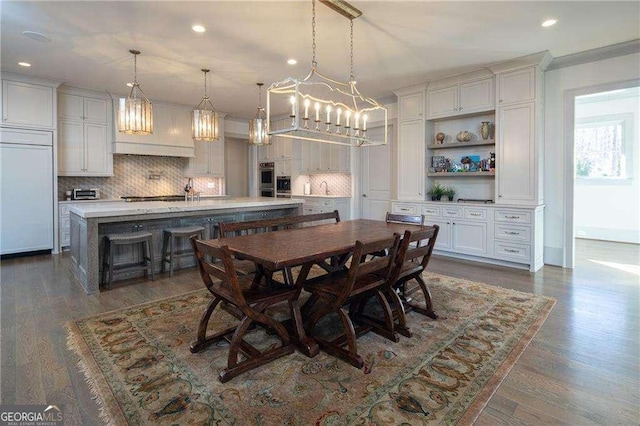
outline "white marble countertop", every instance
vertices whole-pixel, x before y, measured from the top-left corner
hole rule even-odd
[[[199,201],[170,201],[124,202],[119,201],[107,202],[81,203],[73,205],[70,209],[71,212],[78,215],[83,218],[91,218],[148,214],[200,211],[223,209],[263,207],[284,206],[290,206],[304,203],[304,200],[288,199],[282,199],[263,197],[247,197],[243,198],[209,199],[202,199]]]
[[[292,198],[299,198],[297,197],[304,198],[327,198],[334,199],[341,198],[339,199],[346,198],[351,198],[351,196],[333,195],[312,194],[308,195],[292,195]]]

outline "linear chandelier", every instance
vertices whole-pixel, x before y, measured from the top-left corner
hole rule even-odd
[[[291,77],[272,84],[267,91],[267,125],[270,126],[272,119],[279,111],[289,111],[289,127],[281,129],[268,128],[268,134],[278,136],[319,142],[362,147],[362,146],[387,145],[387,109],[373,99],[361,95],[357,89],[353,69],[353,20],[362,14],[358,9],[341,0],[322,0],[320,1],[350,20],[350,78],[348,83],[324,76],[318,70],[316,55],[315,27],[316,23],[315,0],[312,0],[312,61],[310,73],[302,80]],[[380,140],[369,139],[368,124],[374,122],[383,122],[384,131]]]
[[[207,93],[207,73],[211,70],[207,69],[200,69],[204,74],[204,95],[202,99],[192,112],[192,139],[195,141],[200,141],[211,142],[219,140],[219,117],[213,106]]]
[[[137,57],[141,52],[133,49],[128,51],[134,55],[134,80],[128,98],[119,98],[118,119],[118,131],[127,134],[146,135],[153,134],[153,120],[152,105],[151,101],[147,98],[137,82]],[[139,90],[141,97],[138,97]]]

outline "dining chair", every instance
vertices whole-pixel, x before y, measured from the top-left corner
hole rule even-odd
[[[413,215],[395,214],[388,212],[386,212],[385,222],[390,223],[408,224],[415,225],[422,225],[424,222],[424,215]],[[380,252],[376,253],[372,253],[372,256],[377,256],[386,255],[386,253]]]
[[[391,266],[399,245],[400,235],[394,233],[394,237],[365,243],[357,240],[349,268],[331,273],[307,280],[303,285],[305,290],[312,294],[303,308],[303,316],[307,335],[315,339],[322,350],[345,361],[358,368],[363,367],[363,360],[357,351],[357,337],[369,331],[371,327],[358,324],[356,328],[344,306],[357,302],[361,298],[369,298],[374,294],[380,303],[382,309],[388,317],[392,317],[392,312],[386,299],[379,289],[386,281],[391,271]],[[336,337],[330,338],[322,335],[318,322],[331,314],[336,314],[340,320],[342,327],[342,333]],[[389,255],[372,258],[366,255],[387,249]],[[394,340],[399,341],[396,335]]]
[[[238,375],[270,362],[294,351],[292,341],[284,326],[280,322],[265,314],[266,308],[281,302],[288,302],[292,318],[299,318],[300,313],[296,309],[301,286],[273,286],[269,287],[254,285],[252,277],[237,274],[228,246],[218,248],[207,245],[193,236],[190,240],[197,257],[200,275],[206,288],[212,293],[213,298],[205,309],[199,323],[196,341],[191,344],[190,349],[192,353],[199,352],[212,343],[224,340],[230,343],[226,368],[219,373],[219,379],[223,384]],[[240,323],[207,336],[208,324],[212,314],[221,301],[234,306],[241,314]],[[274,332],[281,341],[280,347],[271,347],[261,352],[244,339],[245,334],[255,323]],[[220,261],[222,265],[215,264],[205,259],[205,255]]]

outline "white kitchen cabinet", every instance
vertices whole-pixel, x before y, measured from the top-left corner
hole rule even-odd
[[[275,153],[276,149],[274,143],[275,137],[272,136],[271,139],[272,143],[268,145],[262,145],[258,147],[258,158],[259,162],[268,162],[273,161],[275,157]]]
[[[405,94],[398,97],[398,113],[402,120],[415,120],[424,119],[423,113],[424,107],[424,91],[417,91],[419,92]]]
[[[494,94],[494,88],[493,77],[463,82],[444,87],[429,89],[427,92],[427,118],[432,119],[488,111],[495,109]]]
[[[509,266],[524,267],[535,273],[543,264],[543,206],[505,206],[481,204],[465,204],[445,202],[415,202],[409,203],[399,200],[391,202],[393,213],[412,215],[423,214],[425,225],[439,225],[440,228],[435,247],[435,253],[445,255],[484,262],[501,264]]]
[[[112,94],[113,98],[114,123],[113,127],[114,137],[113,154],[153,155],[158,156],[195,157],[195,146],[192,138],[191,123],[191,107],[179,105],[153,102],[153,125],[154,133],[149,135],[137,135],[118,132],[118,97]],[[220,139],[223,143],[224,114],[219,114],[220,130]]]
[[[530,102],[499,107],[497,126],[499,130],[496,149],[497,153],[496,185],[497,203],[504,204],[538,204],[537,181],[536,165],[535,102]]]
[[[341,221],[348,220],[350,219],[350,198],[322,197],[317,197],[295,196],[295,198],[300,198],[305,200],[303,207],[303,214],[309,214],[326,213],[338,210]]]
[[[499,73],[497,77],[498,83],[498,104],[505,105],[514,103],[534,100],[536,97],[536,67],[529,67],[525,69]]]
[[[410,120],[408,121],[400,121],[399,125],[398,140],[398,191],[397,189],[398,198],[404,200],[424,200],[425,196],[425,151],[424,128],[424,120]]]
[[[58,127],[58,176],[113,176],[113,162],[108,132],[110,127],[109,104],[110,100],[108,96],[95,93],[93,97],[74,93],[72,88],[65,88],[64,92],[60,92],[58,96],[58,110],[59,114]],[[83,89],[77,89],[81,93],[88,93]]]
[[[25,128],[48,129],[56,129],[56,85],[36,84],[35,83],[12,80],[3,78],[2,83],[2,125],[15,126]]]
[[[292,172],[292,167],[291,160],[289,159],[286,159],[282,160],[276,160],[275,163],[275,168],[276,176],[291,176]]]
[[[275,145],[275,154],[277,158],[282,159],[292,159],[292,144],[293,140],[290,138],[277,137]]]
[[[224,148],[225,144],[224,135],[224,120],[220,118],[220,140],[212,142],[194,142],[195,157],[189,159],[189,163],[185,172],[185,177],[224,177],[225,173],[224,162],[225,153]]]

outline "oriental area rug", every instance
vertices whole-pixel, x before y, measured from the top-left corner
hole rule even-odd
[[[434,320],[413,312],[408,313],[408,323],[414,335],[410,338],[401,336],[397,344],[371,332],[358,339],[358,351],[365,360],[364,368],[358,369],[322,352],[312,359],[297,352],[241,375],[224,384],[218,382],[218,374],[227,364],[227,343],[214,344],[196,355],[189,352],[189,344],[195,337],[200,316],[211,296],[205,289],[75,321],[69,324],[68,346],[80,356],[79,364],[100,407],[103,420],[109,424],[280,425],[383,425],[470,424],[479,414],[543,323],[555,301],[549,297],[525,293],[426,272],[439,320]],[[255,346],[264,348],[276,344],[276,340],[259,327],[248,337]],[[212,331],[236,320],[217,309],[208,326]]]

